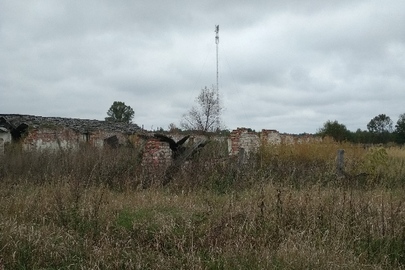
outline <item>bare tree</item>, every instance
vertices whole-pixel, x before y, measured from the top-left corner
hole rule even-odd
[[[174,123],[170,123],[168,127],[168,131],[171,132],[177,132],[181,131]]]
[[[219,103],[219,100],[216,92],[213,88],[209,89],[206,87],[201,90],[199,95],[196,99],[198,106],[193,106],[188,113],[184,114],[181,123],[181,127],[186,130],[197,130],[207,132],[213,132],[221,129],[221,117],[220,117],[222,109]]]

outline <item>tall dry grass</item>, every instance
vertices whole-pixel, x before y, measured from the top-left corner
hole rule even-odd
[[[142,184],[149,176],[140,167],[139,152],[135,149],[124,149],[105,151],[90,149],[81,152],[33,153],[12,153],[0,165],[0,268],[9,269],[317,269],[405,269],[405,259],[404,156],[399,149],[366,149],[348,144],[338,145],[327,143],[318,145],[273,146],[261,149],[242,164],[235,160],[225,160],[222,155],[215,152],[202,153],[182,168],[167,187],[161,187],[157,182],[144,190]],[[345,148],[345,165],[347,177],[336,178],[336,151]]]

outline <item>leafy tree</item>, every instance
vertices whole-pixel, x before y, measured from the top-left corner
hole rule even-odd
[[[373,134],[366,130],[357,129],[356,132],[352,133],[351,136],[351,141],[355,143],[366,143],[366,144],[374,142],[373,141]]]
[[[392,132],[392,129],[393,123],[389,116],[388,116],[384,114],[380,114],[372,119],[371,120],[367,125],[368,130],[373,133],[377,133]]]
[[[388,116],[384,114],[380,114],[372,119],[371,120],[367,125],[367,127],[372,136],[372,142],[375,143],[386,143],[390,141],[393,141],[392,130],[393,123],[389,116]]]
[[[181,127],[186,130],[197,130],[207,132],[213,132],[221,129],[221,119],[220,117],[222,109],[219,103],[216,93],[215,89],[209,89],[206,87],[201,90],[199,95],[196,100],[198,107],[193,106],[188,113],[184,114],[181,123]]]
[[[105,118],[106,121],[119,122],[130,123],[134,116],[134,110],[129,106],[125,105],[125,102],[115,101],[114,102],[110,108],[107,112],[108,117]]]
[[[332,122],[333,121],[327,120],[329,121],[325,122],[323,128],[319,129],[317,133],[323,137],[328,136],[332,137],[335,141],[341,142],[350,139],[350,131],[348,130],[347,129],[345,125],[339,123],[336,120]]]
[[[397,142],[402,144],[405,143],[405,113],[400,115],[395,126],[396,143]]]

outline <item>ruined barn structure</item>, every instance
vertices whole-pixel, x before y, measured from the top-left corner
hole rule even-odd
[[[45,117],[29,115],[9,114],[0,114],[0,152],[4,153],[4,145],[17,143],[25,150],[38,150],[51,149],[55,150],[62,149],[79,149],[81,145],[90,145],[98,148],[102,148],[106,146],[115,147],[126,144],[130,135],[138,132],[142,129],[136,124],[131,124],[115,122],[110,122],[94,120],[54,117]]]
[[[4,155],[6,146],[15,144],[27,151],[49,149],[53,150],[64,149],[79,150],[83,145],[99,148],[124,146],[129,144],[134,145],[143,149],[143,164],[153,164],[170,163],[173,159],[173,152],[168,141],[158,136],[153,132],[142,130],[137,124],[83,119],[52,117],[45,117],[29,115],[9,114],[0,114],[0,155]],[[215,134],[206,135],[200,134],[191,134],[183,144],[188,147],[198,147],[202,142],[213,141],[219,141],[227,144],[228,156],[248,155],[258,150],[262,144],[297,144],[307,142],[317,142],[323,140],[319,137],[307,134],[300,135],[282,134],[275,130],[264,129],[258,133],[248,128],[236,128],[228,136]],[[189,134],[166,133],[166,135],[177,142]]]

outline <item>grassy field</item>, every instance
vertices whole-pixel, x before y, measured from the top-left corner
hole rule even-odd
[[[150,172],[141,167],[137,149],[124,149],[104,151],[85,149],[81,152],[27,153],[9,149],[6,157],[0,161],[0,269],[401,269],[405,269],[405,150],[397,147],[387,148],[368,148],[347,144],[324,143],[320,144],[305,144],[293,146],[270,146],[263,148],[242,165],[236,160],[211,161],[223,157],[212,147],[181,170],[166,187],[160,187],[162,172]],[[336,177],[336,154],[338,149],[345,149],[345,177]]]

